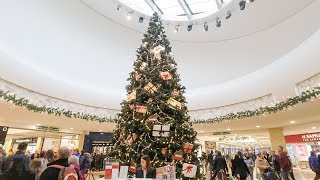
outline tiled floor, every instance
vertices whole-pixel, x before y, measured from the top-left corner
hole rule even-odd
[[[313,179],[315,175],[312,171],[307,169],[308,170],[300,169],[294,169],[294,173],[295,177],[296,180],[313,180]],[[102,171],[98,172],[93,172],[93,177],[94,175],[95,180],[99,179],[99,175],[103,175],[105,173]],[[87,177],[86,180],[93,180],[92,176],[89,177],[91,178]],[[207,175],[208,179],[209,179],[209,174]],[[255,180],[256,180],[255,176],[254,179]]]

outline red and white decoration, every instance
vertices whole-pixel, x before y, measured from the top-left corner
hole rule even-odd
[[[174,160],[183,160],[183,152],[184,151],[180,150],[176,152],[175,153],[173,157]]]
[[[175,88],[172,92],[173,97],[174,96],[178,96],[179,95],[179,91],[176,89]]]
[[[136,107],[136,112],[143,113],[141,114],[146,114],[147,112],[147,108],[148,107],[139,105],[137,106]]]
[[[186,177],[192,178],[196,176],[197,168],[197,166],[192,164],[184,163],[183,166],[183,175]]]
[[[168,80],[172,79],[172,77],[170,73],[166,71],[167,72],[160,72],[161,78],[164,80]]]
[[[153,94],[153,93],[157,92],[157,87],[155,87],[150,81],[144,88],[145,90]]]
[[[167,137],[169,136],[170,126],[168,125],[155,125],[154,124],[153,129],[152,135],[156,137]]]
[[[190,143],[184,143],[183,148],[185,153],[187,154],[191,154],[191,152],[193,148],[194,145]]]

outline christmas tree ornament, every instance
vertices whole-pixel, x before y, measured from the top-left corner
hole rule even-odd
[[[136,99],[136,90],[134,90],[128,95],[127,100],[128,101],[130,101]]]
[[[136,81],[140,79],[141,78],[141,74],[140,74],[137,72],[135,72],[134,75],[134,77]]]
[[[162,148],[161,151],[162,154],[166,154],[167,150],[167,148]]]
[[[150,81],[144,88],[145,90],[153,94],[153,93],[157,92],[157,87],[155,87]]]
[[[175,151],[173,158],[175,160],[183,160],[183,152],[184,151],[180,150],[176,152]]]
[[[190,143],[184,143],[183,146],[184,152],[187,154],[191,154],[191,152],[193,148],[194,145]]]
[[[170,107],[174,109],[178,108],[181,109],[182,107],[182,103],[181,103],[178,101],[172,98],[169,98],[167,102],[167,105],[168,103]]]
[[[172,95],[175,96],[179,96],[179,92],[180,94],[179,90],[175,89],[172,91]]]
[[[183,175],[186,177],[192,178],[196,176],[197,168],[197,166],[192,164],[187,163],[183,163]]]
[[[163,80],[168,80],[172,79],[172,78],[171,74],[167,71],[165,72],[160,72],[160,75]]]
[[[134,109],[134,104],[129,104],[129,108],[132,109]]]
[[[154,124],[153,129],[152,135],[156,137],[167,137],[169,136],[170,126],[166,125],[155,125]]]
[[[145,106],[140,105],[136,106],[136,112],[144,114],[148,113],[147,112],[147,107]]]
[[[154,123],[158,122],[158,116],[159,118],[158,114],[154,114],[150,116],[149,116],[147,120],[145,121],[148,123]]]

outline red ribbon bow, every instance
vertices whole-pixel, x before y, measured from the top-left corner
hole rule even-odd
[[[189,165],[186,167],[187,174],[188,173],[192,172],[193,166]]]

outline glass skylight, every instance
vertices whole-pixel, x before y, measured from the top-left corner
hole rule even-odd
[[[119,0],[120,2],[133,9],[141,13],[151,16],[153,12],[157,12],[162,15],[162,19],[171,20],[185,20],[201,18],[207,16],[216,12],[232,0]]]

